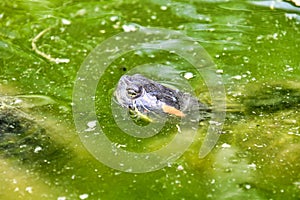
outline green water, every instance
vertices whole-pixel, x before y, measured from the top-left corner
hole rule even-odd
[[[32,116],[39,125],[44,128],[49,139],[46,144],[33,144],[31,151],[24,155],[18,154],[7,154],[0,150],[0,199],[243,199],[300,199],[300,119],[299,115],[300,101],[300,9],[291,2],[255,1],[183,1],[152,0],[142,1],[125,0],[121,1],[10,1],[5,0],[0,2],[0,57],[1,61],[0,74],[0,95],[23,95],[24,102],[22,110]],[[121,172],[110,168],[99,162],[84,148],[77,134],[73,123],[71,106],[73,87],[76,74],[87,55],[99,44],[106,39],[125,30],[127,26],[157,27],[180,31],[198,41],[211,56],[223,78],[227,95],[228,111],[224,128],[217,145],[209,155],[203,159],[198,159],[198,152],[203,140],[203,133],[176,162],[158,171],[138,174]],[[167,133],[141,142],[135,138],[125,136],[114,126],[110,111],[109,97],[103,96],[112,93],[111,89],[117,82],[119,77],[137,64],[159,61],[164,64],[168,61],[177,69],[183,70],[184,61],[170,58],[163,54],[153,55],[153,52],[145,52],[137,58],[131,55],[119,60],[106,71],[107,76],[102,78],[103,85],[99,84],[96,100],[106,104],[97,107],[100,120],[111,139],[120,144],[126,144],[129,150],[145,151],[144,147],[154,149],[168,142],[169,137]],[[206,91],[197,81],[191,80],[197,94]],[[67,59],[60,63],[51,62],[51,58]],[[33,153],[37,146],[42,146],[41,154]],[[172,77],[168,71],[162,71],[161,76]],[[45,30],[44,34],[37,38],[38,34]],[[40,52],[44,52],[47,56],[43,56]]]

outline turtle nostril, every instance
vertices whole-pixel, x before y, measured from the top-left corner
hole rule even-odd
[[[129,109],[134,110],[134,107],[131,103],[128,107]]]

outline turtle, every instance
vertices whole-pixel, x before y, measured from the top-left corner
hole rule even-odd
[[[123,75],[120,79],[118,83],[114,93],[115,101],[122,107],[128,109],[131,115],[138,116],[143,119],[147,119],[150,121],[152,121],[150,114],[161,117],[172,116],[176,117],[181,118],[185,117],[189,112],[194,111],[201,112],[201,115],[206,116],[211,110],[207,105],[201,102],[195,97],[188,93],[175,89],[165,86],[140,74],[136,74],[132,75]]]

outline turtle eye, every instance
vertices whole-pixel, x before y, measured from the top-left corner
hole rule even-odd
[[[127,89],[127,93],[129,97],[134,98],[136,98],[140,96],[141,94],[142,88],[140,87],[134,87],[136,88],[131,88]]]

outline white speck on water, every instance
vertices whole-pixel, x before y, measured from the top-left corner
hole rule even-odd
[[[246,189],[251,189],[251,185],[247,184],[245,186]]]
[[[19,104],[23,102],[21,99],[16,99],[14,102],[14,104]]]
[[[37,153],[42,150],[42,147],[38,146],[34,149],[34,153]]]
[[[118,16],[111,16],[110,19],[110,21],[114,22],[118,20]]]
[[[117,22],[113,25],[114,30],[115,29],[119,29],[120,27],[120,21],[119,21]]]
[[[223,74],[223,70],[221,69],[219,69],[215,71],[217,72],[215,73],[219,74]]]
[[[96,121],[91,121],[87,123],[88,128],[84,131],[91,131],[95,130],[96,126],[96,122],[98,121],[94,120]]]
[[[130,169],[126,169],[126,173],[127,172],[131,173],[133,170],[132,168],[128,168]]]
[[[152,15],[151,18],[152,20],[156,20],[157,18],[157,16],[156,15]]]
[[[164,11],[167,10],[168,7],[166,6],[161,6],[160,9]]]
[[[262,35],[258,35],[260,36],[257,36],[256,40],[261,40],[265,37]]]
[[[76,175],[72,175],[71,178],[73,181],[75,179]]]
[[[187,72],[184,74],[184,78],[189,79],[193,78],[194,77],[193,73],[189,72]]]
[[[31,194],[32,192],[32,187],[27,187],[26,186],[25,191]]]
[[[87,124],[89,128],[94,128],[96,125],[96,121],[91,121],[87,123]]]
[[[98,6],[94,8],[95,13],[96,12],[99,12],[100,10],[100,8]]]
[[[179,165],[177,168],[177,170],[181,171],[185,169],[184,168],[182,165]]]
[[[265,146],[263,145],[254,144],[255,147],[262,148]]]
[[[114,175],[117,176],[121,174],[121,172],[115,172]]]
[[[133,32],[137,30],[137,27],[135,25],[131,24],[127,25],[123,25],[122,28],[124,31],[125,32]]]
[[[232,79],[241,80],[242,76],[240,75],[235,75],[237,76],[233,76]]]
[[[115,147],[120,148],[124,148],[128,146],[124,144],[117,144],[117,146]]]
[[[252,163],[248,165],[248,168],[255,169],[256,169],[256,164]]]
[[[218,126],[222,125],[222,123],[215,121],[211,120],[210,119],[209,124]]]
[[[55,62],[56,64],[63,63],[69,63],[70,61],[70,59],[66,58],[55,58]]]
[[[294,69],[294,68],[288,65],[284,66],[286,67],[285,71],[293,71]]]
[[[224,143],[220,146],[223,148],[230,148],[232,146],[230,144]]]
[[[67,19],[63,18],[62,19],[61,21],[63,25],[70,25],[71,23],[71,21]]]
[[[297,182],[293,182],[294,185],[300,186],[300,182],[296,181]]]
[[[81,16],[85,15],[87,11],[85,10],[87,9],[81,9],[77,11],[75,15],[77,16]]]
[[[87,194],[83,194],[78,197],[81,199],[87,199],[89,195]]]

